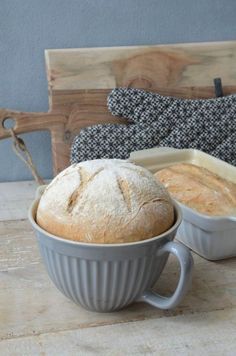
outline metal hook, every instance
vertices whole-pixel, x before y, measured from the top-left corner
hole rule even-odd
[[[223,91],[221,78],[216,78],[214,79],[215,93],[216,97],[222,97],[224,96]]]

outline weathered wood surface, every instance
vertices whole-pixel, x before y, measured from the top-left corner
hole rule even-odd
[[[0,354],[7,356],[32,355],[57,356],[92,355],[111,356],[137,355],[196,356],[202,355],[207,356],[235,356],[235,352],[236,342],[235,338],[236,320],[236,309],[202,313],[184,316],[180,315],[173,317],[148,320],[112,325],[63,331],[55,333],[55,332],[33,336],[28,336],[23,338],[9,339],[0,342]]]
[[[31,180],[26,182],[21,182],[19,190],[19,183],[17,182],[4,183],[0,183],[0,221],[14,220],[27,219],[27,212],[29,207],[32,202],[36,189],[37,184]]]
[[[119,312],[102,314],[90,312],[74,304],[60,293],[51,282],[45,270],[40,257],[35,237],[28,221],[24,220],[0,221],[0,355],[77,355],[110,355],[139,354],[153,355],[157,354],[170,355],[174,354],[189,355],[223,355],[234,355],[236,344],[236,258],[215,262],[209,262],[194,254],[195,263],[192,288],[188,293],[179,307],[172,311],[162,311],[141,303],[132,305]],[[17,202],[14,215],[26,218],[26,207],[35,194],[35,184],[31,182],[0,183],[0,207],[8,197],[6,212],[12,208],[10,197]],[[177,281],[179,268],[176,260],[171,257],[159,281],[156,286],[156,290],[161,293],[170,294],[174,289]],[[6,220],[13,215],[7,216],[4,210],[0,210],[0,220],[4,216]],[[25,208],[21,214],[20,200]]]
[[[99,123],[125,123],[123,119],[114,117],[107,111],[106,100],[107,95],[113,87],[121,86],[141,88],[158,92],[164,95],[170,95],[178,97],[200,98],[214,97],[213,78],[218,77],[222,78],[224,89],[224,94],[236,93],[236,68],[235,64],[236,54],[236,40],[227,42],[197,43],[170,45],[94,48],[49,50],[45,51],[47,75],[49,86],[49,97],[50,109],[48,113],[29,113],[0,109],[0,138],[9,137],[9,132],[3,128],[3,122],[6,117],[14,117],[16,121],[15,129],[16,133],[29,132],[35,130],[47,130],[51,131],[53,163],[55,175],[69,164],[70,147],[72,140],[82,127],[93,125]]]
[[[36,181],[25,181],[23,182],[12,182],[0,183],[0,221],[16,220],[27,219],[28,210],[34,198],[37,187]]]
[[[14,354],[14,348],[20,344],[22,352],[29,350],[31,355],[44,351],[48,354],[55,354],[60,349],[64,351],[60,355],[68,355],[76,350],[92,352],[97,343],[101,345],[100,352],[113,352],[117,346],[119,350],[128,351],[143,350],[149,345],[153,346],[148,351],[168,351],[173,352],[188,351],[193,342],[196,352],[202,350],[204,342],[207,351],[213,350],[218,351],[218,343],[222,350],[228,351],[236,346],[235,321],[236,311],[236,259],[231,259],[219,262],[208,262],[194,254],[195,265],[192,288],[179,307],[172,311],[162,311],[143,304],[134,304],[120,312],[103,314],[89,312],[74,304],[66,298],[57,290],[49,279],[40,258],[34,235],[28,222],[24,221],[9,221],[0,223],[0,278],[1,282],[0,299],[0,350]],[[157,288],[159,292],[169,294],[176,284],[178,267],[177,262],[174,258],[170,259]],[[171,334],[171,341],[166,337],[167,329]],[[227,335],[222,336],[222,330],[227,330]],[[213,342],[205,344],[209,337]],[[121,334],[124,338],[122,346],[118,345],[122,342]],[[113,343],[108,342],[114,338]]]

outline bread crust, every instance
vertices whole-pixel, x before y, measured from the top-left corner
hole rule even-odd
[[[161,170],[155,173],[155,177],[166,187],[173,198],[195,210],[201,213],[214,216],[221,216],[236,215],[236,184],[233,183],[224,179],[204,168],[192,164],[184,163],[180,163]]]
[[[72,165],[59,174],[47,187],[40,200],[36,216],[37,223],[48,232],[66,239],[91,243],[119,243],[132,242],[147,239],[158,235],[169,229],[174,223],[174,211],[171,199],[167,191],[162,184],[158,183],[153,175],[145,169],[123,160],[107,160],[95,160]]]

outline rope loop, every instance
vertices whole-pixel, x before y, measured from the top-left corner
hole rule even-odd
[[[9,131],[13,142],[12,145],[13,150],[18,157],[24,162],[31,172],[34,178],[38,185],[44,185],[45,183],[38,173],[36,168],[33,162],[32,156],[27,148],[25,143],[23,139],[17,136],[12,127],[11,129],[10,127]]]

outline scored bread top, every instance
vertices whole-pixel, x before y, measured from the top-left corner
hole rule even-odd
[[[156,236],[170,228],[174,220],[173,204],[168,193],[162,184],[158,183],[153,175],[147,170],[124,160],[110,159],[102,159],[74,164],[63,171],[51,182],[45,190],[40,200],[36,217],[37,223],[43,228],[49,232],[65,238],[79,241],[99,243],[117,243],[137,241]]]

